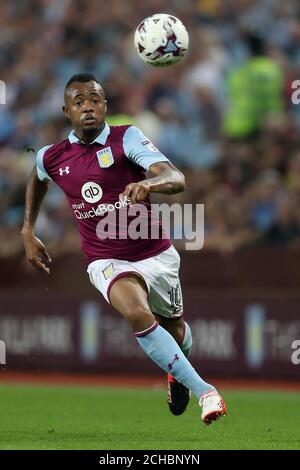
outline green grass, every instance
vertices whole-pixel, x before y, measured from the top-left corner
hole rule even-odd
[[[0,449],[96,449],[100,450],[127,449],[147,449],[164,450],[179,449],[300,449],[300,397],[295,393],[232,391],[223,393],[228,407],[228,416],[206,428],[200,420],[200,410],[194,397],[185,414],[179,417],[172,416],[169,412],[166,403],[165,390],[159,390],[75,387],[11,386],[0,386]]]

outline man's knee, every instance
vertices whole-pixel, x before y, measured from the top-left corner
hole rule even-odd
[[[169,332],[179,344],[183,341],[185,328],[183,317],[181,317],[177,319],[171,319],[160,317],[157,316],[156,318],[159,322],[161,326]]]
[[[156,321],[150,309],[145,306],[136,304],[128,304],[123,311],[123,315],[135,331],[137,331],[148,328],[150,326]]]

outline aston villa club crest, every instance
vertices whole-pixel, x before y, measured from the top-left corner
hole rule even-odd
[[[114,162],[114,160],[112,152],[110,147],[108,147],[98,151],[96,152],[99,164],[101,168],[107,168],[111,166]]]

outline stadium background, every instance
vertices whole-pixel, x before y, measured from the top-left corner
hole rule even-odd
[[[283,379],[299,385],[300,367],[292,364],[292,342],[300,338],[300,271],[300,106],[292,103],[292,82],[300,78],[300,6],[297,0],[158,0],[138,1],[110,0],[109,5],[100,0],[12,0],[1,4],[0,77],[7,85],[7,104],[0,107],[0,337],[7,345],[7,366],[0,371],[2,381],[17,379],[16,371],[33,380],[32,372],[91,374],[99,379],[123,377],[136,384],[136,377],[163,377],[159,370],[139,350],[128,327],[89,284],[74,222],[61,191],[53,186],[47,196],[38,220],[36,234],[44,241],[53,260],[51,276],[46,277],[36,272],[25,260],[20,234],[23,216],[25,186],[34,162],[34,151],[45,145],[64,139],[71,130],[61,111],[64,85],[72,74],[83,71],[94,73],[106,90],[108,102],[108,122],[112,124],[135,123],[185,173],[188,187],[184,193],[167,197],[169,202],[205,204],[205,247],[199,252],[184,251],[184,242],[174,242],[182,257],[181,273],[186,319],[191,323],[194,339],[191,361],[205,377],[218,377],[220,385],[229,380],[250,379]],[[133,31],[141,19],[155,12],[167,12],[180,18],[190,33],[190,49],[182,63],[168,69],[153,68],[142,63],[133,48]]]

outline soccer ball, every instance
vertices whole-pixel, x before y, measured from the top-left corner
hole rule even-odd
[[[180,61],[185,54],[188,48],[189,40],[188,32],[182,22],[177,18],[171,15],[165,14],[155,14],[141,21],[136,30],[134,37],[134,44],[139,55],[144,62],[153,66],[163,67],[172,65]]]

